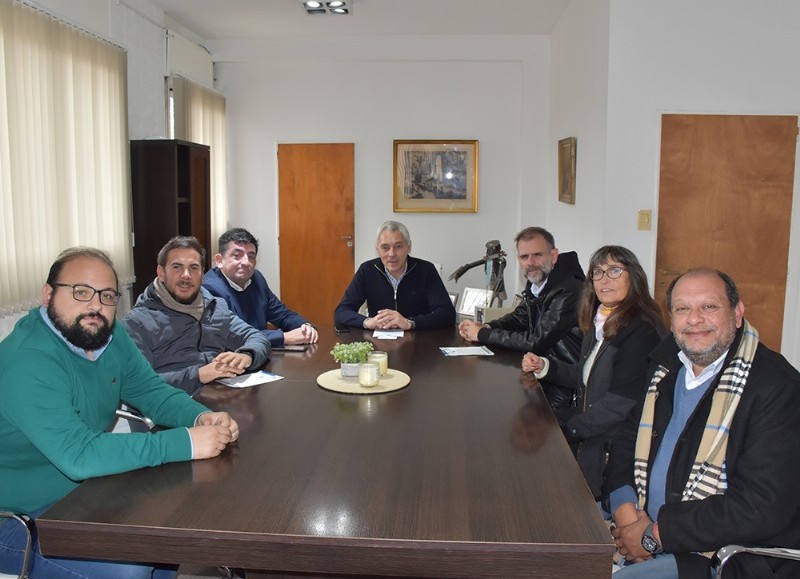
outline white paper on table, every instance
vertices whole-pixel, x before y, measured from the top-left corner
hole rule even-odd
[[[392,340],[402,338],[404,335],[404,331],[400,329],[395,329],[391,330],[374,330],[373,337],[377,339],[387,339]]]
[[[467,346],[465,347],[440,347],[440,349],[445,356],[491,356],[495,354],[485,346]]]
[[[260,371],[231,378],[224,378],[217,380],[220,382],[228,386],[236,388],[244,388],[258,385],[283,379],[284,377],[264,371]]]

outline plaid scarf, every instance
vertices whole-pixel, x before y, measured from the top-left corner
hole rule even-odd
[[[682,495],[682,500],[701,500],[716,494],[724,494],[727,487],[725,460],[729,429],[746,383],[759,340],[757,330],[745,320],[742,337],[734,357],[723,369],[713,395],[711,408],[698,451]],[[659,366],[652,378],[646,395],[635,448],[634,477],[640,507],[643,511],[647,497],[649,460],[656,400],[659,394],[657,385],[669,372],[664,366]]]

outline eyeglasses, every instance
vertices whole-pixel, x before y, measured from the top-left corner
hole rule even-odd
[[[102,289],[99,290],[87,285],[78,284],[52,283],[51,286],[58,287],[72,287],[73,297],[76,301],[83,302],[89,302],[94,298],[95,294],[99,294],[99,300],[102,305],[111,306],[116,306],[123,295],[119,292],[110,288]]]
[[[605,275],[610,279],[615,279],[619,278],[626,269],[618,266],[614,266],[609,268],[605,270],[599,268],[593,269],[590,273],[590,278],[594,281],[598,281],[602,279],[603,275]]]

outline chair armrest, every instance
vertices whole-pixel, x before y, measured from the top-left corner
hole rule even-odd
[[[117,409],[116,412],[117,417],[133,421],[138,422],[144,423],[148,429],[152,429],[155,425],[152,420],[138,413],[134,412],[130,410]]]
[[[723,579],[723,571],[725,566],[730,560],[734,556],[741,553],[745,553],[769,557],[787,559],[800,561],[800,550],[778,547],[750,547],[739,545],[727,545],[717,551],[713,564],[717,571],[717,579]]]

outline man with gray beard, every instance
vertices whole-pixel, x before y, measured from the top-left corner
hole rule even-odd
[[[614,576],[619,578],[676,579],[708,578],[712,553],[729,543],[800,548],[800,397],[800,374],[779,354],[760,344],[757,330],[744,319],[744,307],[732,278],[717,270],[698,267],[676,278],[666,292],[673,335],[653,350],[649,384],[639,424],[629,421],[613,442],[605,487],[616,527],[613,532],[619,552],[629,562]],[[800,563],[747,555],[734,558],[736,576],[725,570],[725,577],[800,577]]]
[[[578,307],[585,277],[575,252],[559,253],[551,233],[540,227],[527,227],[514,237],[520,269],[527,281],[521,302],[513,312],[486,324],[479,324],[471,320],[462,321],[459,327],[459,334],[466,340],[554,358],[569,363],[576,363],[580,352],[582,337],[577,318]]]

